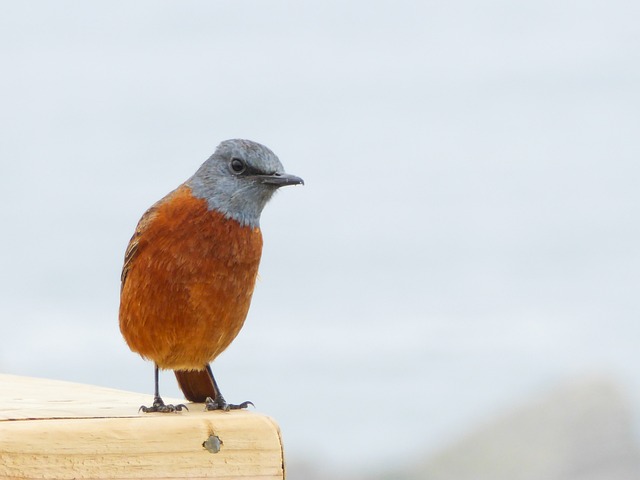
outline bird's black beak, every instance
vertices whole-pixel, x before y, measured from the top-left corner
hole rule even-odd
[[[290,185],[297,185],[299,184],[304,185],[303,179],[294,175],[283,173],[277,173],[270,175],[257,175],[261,183],[272,185],[279,187]]]

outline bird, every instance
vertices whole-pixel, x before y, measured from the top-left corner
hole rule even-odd
[[[192,402],[205,403],[205,410],[229,410],[245,408],[253,402],[230,404],[224,398],[213,375],[210,364],[236,337],[245,322],[257,278],[263,243],[260,222],[262,210],[278,189],[284,186],[305,184],[302,178],[286,173],[279,159],[269,148],[256,142],[243,139],[230,139],[220,143],[212,154],[191,177],[150,207],[142,216],[126,249],[122,271],[119,313],[120,330],[129,348],[154,364],[154,397],[152,405],[139,407],[142,412],[176,412],[188,408],[183,404],[165,404],[159,393],[159,370],[173,370],[185,398]]]

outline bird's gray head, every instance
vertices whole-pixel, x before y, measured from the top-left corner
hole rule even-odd
[[[261,212],[268,201],[279,187],[304,183],[301,178],[286,174],[277,156],[265,146],[248,140],[234,139],[223,141],[192,177],[186,182],[195,196],[206,200],[210,209],[215,209],[227,217],[235,220],[244,226],[258,227]]]

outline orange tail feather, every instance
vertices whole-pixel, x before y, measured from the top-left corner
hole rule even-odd
[[[208,370],[195,370],[191,371],[183,370],[175,370],[174,372],[179,386],[187,400],[197,403],[204,403],[207,397],[216,398],[216,391],[213,378],[210,374]]]

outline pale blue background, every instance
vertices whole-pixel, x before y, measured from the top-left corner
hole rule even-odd
[[[640,378],[638,371],[640,152],[640,3],[628,1],[431,1],[421,2],[108,1],[0,2],[0,191],[2,236],[0,290],[0,372],[69,380],[152,393],[152,366],[128,351],[117,328],[119,278],[124,250],[140,215],[151,204],[191,175],[222,139],[244,136],[272,147],[289,172],[305,177],[307,186],[282,190],[266,209],[262,221],[265,243],[261,275],[245,330],[213,366],[230,401],[250,400],[281,423],[288,458],[347,472],[402,464],[442,445],[511,404],[575,375],[608,374],[623,386],[636,408],[640,406]],[[164,395],[179,395],[172,377],[166,373],[161,386]]]

